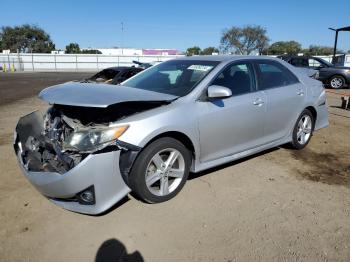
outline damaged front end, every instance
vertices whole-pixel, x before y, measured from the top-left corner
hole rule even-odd
[[[89,85],[68,83],[44,89],[38,96],[52,105],[45,114],[37,111],[20,118],[15,130],[14,147],[22,172],[34,187],[52,202],[68,210],[88,214],[98,214],[104,212],[127,195],[130,191],[128,184],[128,175],[135,159],[142,148],[120,141],[119,137],[129,128],[128,124],[118,124],[126,117],[168,104],[178,98],[170,95],[124,87],[120,88],[111,87],[106,85]]]
[[[123,176],[125,180],[132,164],[140,148],[118,141],[118,137],[129,127],[125,125],[110,127],[110,124],[116,121],[135,113],[144,111],[164,104],[164,102],[155,102],[133,103],[129,103],[113,105],[106,108],[98,108],[57,105],[52,106],[45,114],[36,111],[21,118],[18,123],[16,129],[16,140],[14,144],[16,153],[20,158],[26,170],[36,172],[56,172],[62,174],[73,168],[89,155],[113,150],[122,150],[122,155],[123,163],[121,163]]]
[[[166,102],[138,102],[137,105],[132,103],[120,104],[103,108],[93,108],[58,105],[54,105],[44,114],[38,111],[33,112],[19,119],[15,132],[14,148],[24,175],[42,194],[61,207],[77,212],[89,214],[98,214],[105,211],[124,197],[131,191],[128,185],[128,174],[141,148],[118,140],[119,136],[127,129],[127,125],[117,125],[115,122],[130,115],[163,105]]]
[[[23,117],[21,117],[16,127],[15,144],[14,142],[15,151],[24,167],[26,170],[36,172],[56,172],[62,174],[71,169],[85,158],[87,154],[82,154],[78,152],[70,151],[65,151],[62,149],[62,145],[66,138],[75,130],[68,125],[58,116],[52,117],[50,110],[45,115],[38,111],[33,112]]]

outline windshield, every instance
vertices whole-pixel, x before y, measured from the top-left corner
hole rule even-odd
[[[187,94],[220,62],[216,61],[183,60],[171,60],[152,67],[149,69],[122,83],[122,85],[135,88],[158,92],[179,96],[183,96]]]

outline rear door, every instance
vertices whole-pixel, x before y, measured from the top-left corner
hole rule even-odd
[[[264,125],[264,137],[266,141],[272,142],[280,139],[289,134],[301,111],[305,102],[305,87],[299,81],[295,75],[288,69],[280,63],[276,61],[266,60],[260,60],[255,62],[255,67],[258,77],[258,89],[266,94],[266,113]]]

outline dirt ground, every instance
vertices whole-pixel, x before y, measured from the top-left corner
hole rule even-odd
[[[278,148],[198,174],[193,174],[180,194],[174,199],[165,203],[154,205],[142,203],[130,197],[102,216],[90,216],[73,213],[55,206],[38,193],[21,174],[12,147],[12,133],[19,116],[46,105],[34,96],[46,82],[50,84],[56,81],[76,79],[76,75],[36,74],[12,74],[10,82],[8,75],[0,74],[0,91],[2,100],[10,85],[15,89],[0,105],[0,261],[117,261],[121,255],[127,261],[350,261],[350,112],[339,108],[341,98],[334,94],[328,93],[330,126],[315,133],[308,147],[301,151]]]

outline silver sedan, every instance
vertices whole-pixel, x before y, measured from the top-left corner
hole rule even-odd
[[[14,148],[24,175],[44,196],[59,206],[80,213],[97,214],[105,211],[131,192],[148,203],[157,203],[171,199],[182,189],[190,172],[197,172],[235,160],[277,146],[288,143],[295,149],[302,149],[308,144],[314,131],[327,126],[328,120],[326,97],[322,83],[309,77],[282,60],[267,57],[217,56],[196,56],[167,61],[152,67],[129,79],[118,86],[77,83],[67,83],[47,88],[40,93],[40,98],[51,104],[46,113],[35,112],[20,118],[15,133]]]

